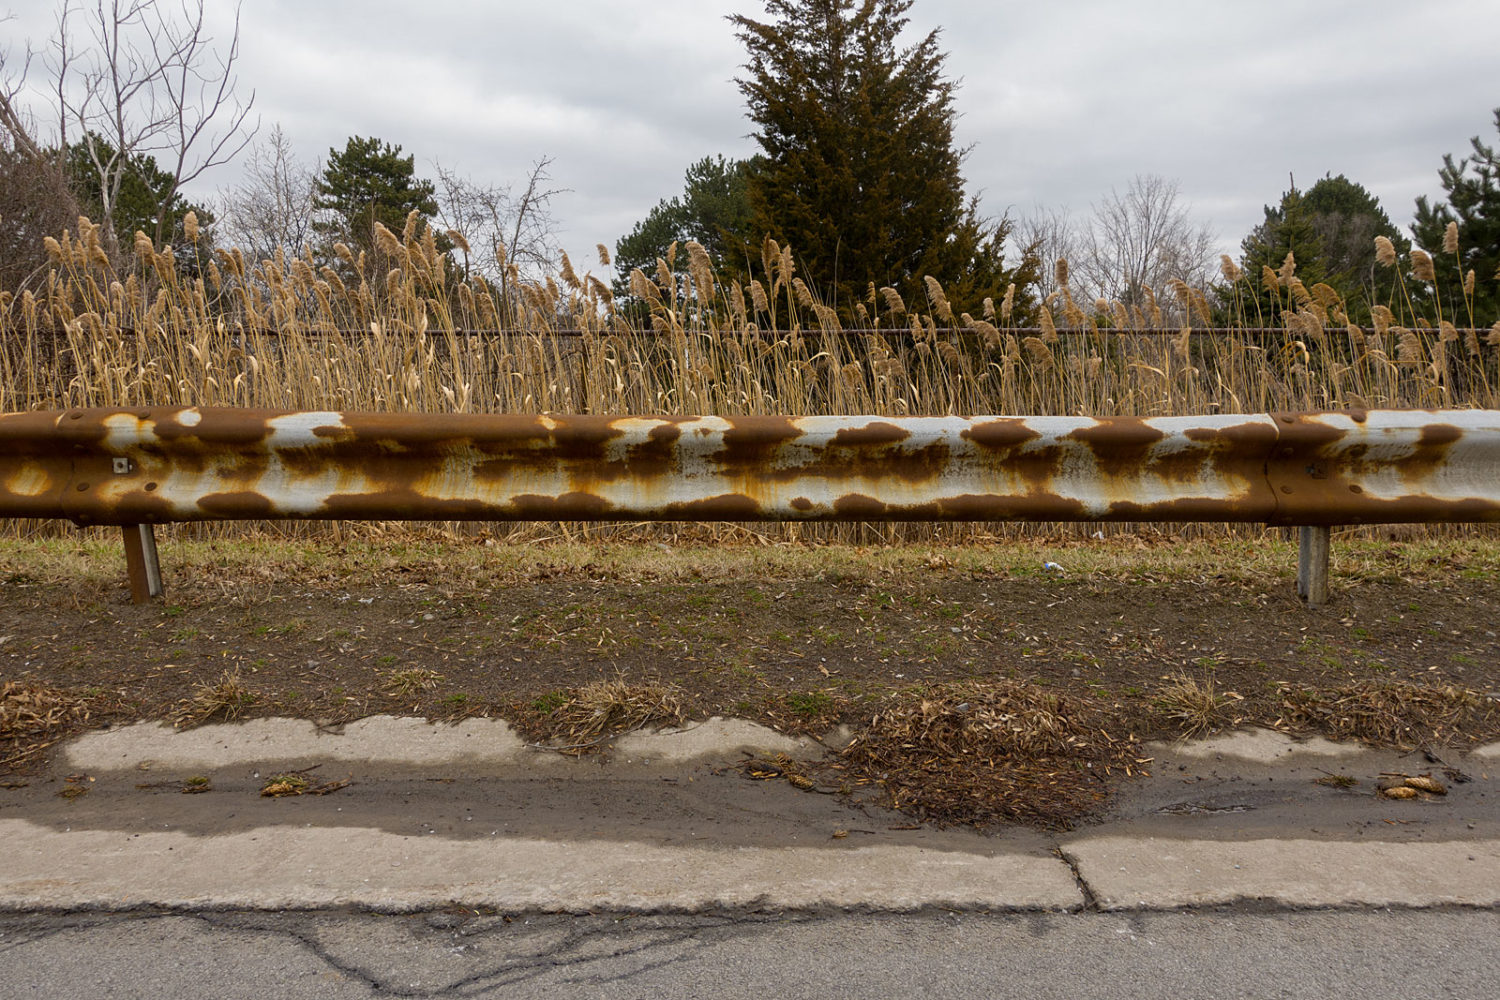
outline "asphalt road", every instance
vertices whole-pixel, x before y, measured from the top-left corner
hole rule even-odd
[[[818,998],[892,997],[1163,998],[1369,997],[1486,1000],[1500,995],[1500,913],[1482,910],[1330,911],[1262,911],[1230,908],[1162,913],[978,914],[931,911],[911,915],[485,916],[455,910],[396,916],[344,912],[9,915],[0,917],[1,995],[6,998],[319,997],[613,997]]]

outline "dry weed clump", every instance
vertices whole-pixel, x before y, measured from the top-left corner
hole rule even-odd
[[[0,740],[45,736],[63,727],[88,721],[89,711],[85,700],[57,689],[15,681],[6,681],[0,688]]]
[[[1321,691],[1283,685],[1278,693],[1281,714],[1273,725],[1284,730],[1316,732],[1334,740],[1354,739],[1373,746],[1409,749],[1425,745],[1461,744],[1468,741],[1465,731],[1479,731],[1495,716],[1496,704],[1480,692],[1453,686],[1429,686],[1396,681],[1366,682]]]
[[[398,697],[412,697],[422,692],[432,690],[444,679],[442,674],[429,669],[419,668],[408,668],[389,672],[384,675],[381,688],[385,693]]]
[[[578,755],[595,748],[613,736],[652,725],[659,727],[680,724],[683,720],[683,703],[680,692],[675,686],[652,683],[632,683],[621,676],[612,679],[593,682],[568,692],[564,701],[546,714],[546,724],[552,736],[552,744],[547,748]]]
[[[195,683],[192,697],[181,702],[175,724],[178,729],[191,728],[215,721],[229,722],[240,718],[256,701],[257,697],[243,682],[238,671],[233,672],[225,671],[217,681]]]
[[[1156,709],[1167,720],[1177,725],[1184,740],[1205,735],[1238,722],[1231,709],[1234,702],[1244,700],[1236,692],[1218,692],[1211,677],[1201,681],[1180,673],[1160,689],[1155,700]]]
[[[17,681],[6,681],[0,687],[0,768],[12,768],[37,755],[64,736],[69,729],[86,723],[90,716],[88,700],[54,688]]]
[[[1141,757],[1135,737],[1109,731],[1117,724],[1104,706],[1089,699],[1055,693],[1029,683],[1009,682],[948,684],[919,694],[898,696],[863,728],[841,755],[845,770],[854,781],[881,784],[892,807],[940,825],[971,825],[982,828],[1015,821],[1052,829],[1067,829],[1102,807],[1108,799],[1111,777],[1143,774],[1149,759]]]

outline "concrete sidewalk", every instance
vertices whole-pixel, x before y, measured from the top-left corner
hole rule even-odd
[[[1500,905],[1500,746],[1438,762],[1247,730],[1207,743],[1155,748],[1154,776],[1127,787],[1108,820],[1066,835],[1012,829],[994,836],[921,828],[897,814],[772,782],[746,780],[737,766],[747,753],[819,757],[825,748],[737,721],[715,720],[672,733],[636,734],[618,740],[606,759],[566,757],[528,747],[502,722],[475,719],[453,727],[378,716],[329,732],[295,720],[266,720],[187,731],[145,724],[84,736],[59,752],[53,773],[0,788],[0,909],[291,909],[347,906],[406,912],[457,904],[503,911],[709,911],[725,908],[901,911],[932,907],[983,910],[1163,909],[1250,900],[1290,906]],[[1440,773],[1454,767],[1448,796],[1392,802],[1373,793],[1381,772]],[[313,782],[350,782],[327,795],[272,800],[258,794],[270,774],[303,769]],[[1314,783],[1330,773],[1358,779],[1351,789]],[[181,794],[189,778],[208,778],[208,793]]]

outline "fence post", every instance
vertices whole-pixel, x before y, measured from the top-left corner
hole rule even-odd
[[[1328,577],[1329,573],[1331,528],[1327,526],[1301,526],[1299,533],[1299,562],[1297,584],[1298,594],[1305,599],[1310,608],[1327,604],[1329,596]]]
[[[122,533],[132,600],[135,604],[142,604],[164,595],[164,589],[153,528],[150,524],[122,525]]]

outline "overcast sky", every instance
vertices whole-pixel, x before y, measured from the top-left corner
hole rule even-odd
[[[1465,153],[1472,134],[1496,141],[1490,110],[1500,104],[1500,3],[1471,0],[1261,0],[1057,0],[1047,3],[917,0],[910,12],[913,33],[939,27],[949,75],[959,79],[957,142],[971,148],[964,174],[990,214],[1029,215],[1038,204],[1087,216],[1091,204],[1143,172],[1175,178],[1193,211],[1231,251],[1294,176],[1304,188],[1326,173],[1343,173],[1375,193],[1397,225],[1408,226],[1418,194],[1437,195],[1442,153]],[[764,16],[759,1],[653,0],[649,3],[443,0],[247,0],[242,11],[241,86],[254,89],[264,132],[279,122],[304,160],[315,161],[356,133],[401,144],[428,177],[434,160],[485,182],[514,183],[536,159],[551,156],[559,237],[576,261],[592,261],[594,243],[613,244],[661,198],[681,192],[684,167],[707,154],[747,155],[755,149],[735,80],[744,57],[725,15]],[[17,15],[3,30],[11,41],[48,35],[55,3],[0,1]],[[227,166],[206,177],[196,193],[234,184],[238,171]],[[233,5],[209,0],[216,17],[227,26]]]

